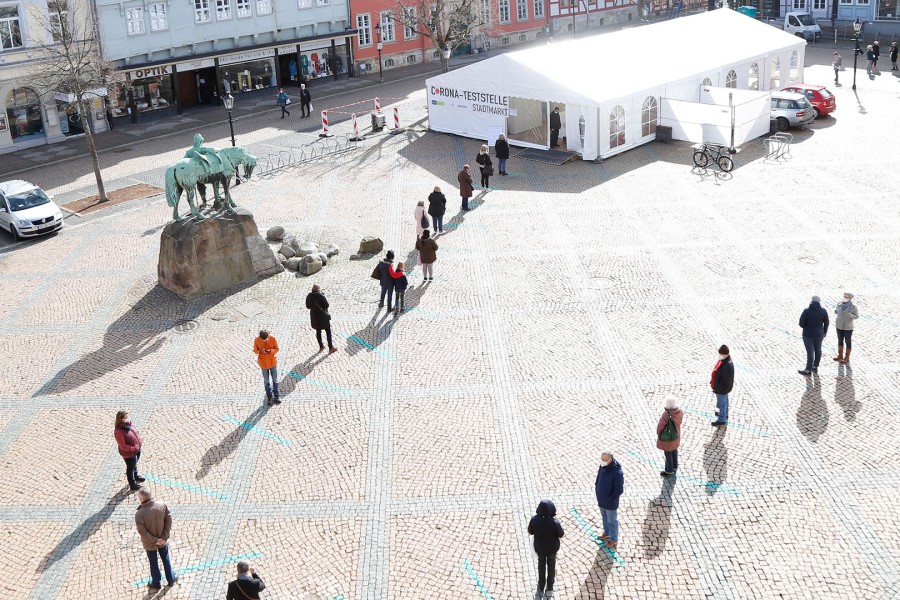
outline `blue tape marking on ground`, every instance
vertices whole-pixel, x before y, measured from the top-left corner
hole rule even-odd
[[[675,477],[691,483],[712,489],[716,489],[726,493],[737,495],[740,495],[737,489],[712,482],[695,479],[691,477],[676,473]],[[629,450],[627,453],[632,456],[644,461],[657,468],[661,468],[658,463],[651,459],[643,456],[633,451]]]
[[[394,355],[388,352],[383,351],[368,343],[358,337],[354,335],[353,336],[342,334],[345,338],[349,340],[359,344],[368,349],[382,355],[391,360],[395,359]]]
[[[487,589],[477,575],[468,559],[463,559],[463,565],[469,576],[477,588],[487,600],[495,600],[491,593]]]
[[[764,437],[768,437],[770,434],[763,430],[737,424],[729,420],[727,423],[728,427],[732,427],[752,432]],[[686,412],[707,418],[711,420],[716,419],[716,415],[710,413],[706,413],[689,407],[685,407],[682,409]]]
[[[175,487],[203,494],[222,500],[227,500],[228,496],[215,491],[196,486],[181,483],[156,477],[148,473],[143,473],[144,478],[150,481],[171,487]]]
[[[421,314],[422,316],[433,317],[439,317],[441,313],[425,309],[417,308],[405,308],[404,310],[407,312],[415,312],[415,314]]]
[[[626,563],[618,554],[617,552],[610,548],[607,548],[604,541],[599,537],[591,526],[575,507],[571,507],[570,511],[573,515],[578,523],[599,547],[606,551],[606,552],[616,563],[620,567],[624,567]]]
[[[869,316],[870,315],[861,315],[860,318],[872,320],[879,322],[884,323],[895,326],[900,326],[900,322],[882,318]]]
[[[221,418],[226,421],[230,422],[246,429],[252,432],[283,444],[283,445],[290,446],[292,442],[274,435],[259,427],[247,423],[226,415],[222,415]]]
[[[327,389],[351,395],[354,395],[356,392],[352,390],[338,386],[334,386],[326,383],[320,382],[289,371],[288,375],[296,379]]]
[[[220,565],[247,559],[253,559],[263,557],[263,554],[258,552],[251,552],[243,554],[236,555],[213,561],[198,564],[175,570],[175,574],[178,575]],[[133,583],[132,586],[135,587],[148,584],[152,581],[149,577]]]

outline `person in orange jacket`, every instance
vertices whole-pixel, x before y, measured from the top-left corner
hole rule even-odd
[[[268,405],[281,403],[278,386],[277,361],[276,355],[279,349],[276,339],[266,330],[261,330],[254,343],[254,352],[258,357],[258,363],[262,370],[263,379]]]

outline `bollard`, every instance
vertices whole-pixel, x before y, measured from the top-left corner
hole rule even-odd
[[[353,137],[349,138],[351,141],[356,142],[361,141],[365,138],[360,137],[358,128],[357,117],[356,112],[351,114],[353,133]]]
[[[394,116],[394,126],[389,133],[395,135],[401,133],[399,126],[399,109],[395,106],[393,110]]]
[[[376,97],[374,100],[375,106],[375,110],[376,114],[381,112],[380,102],[380,98]]]
[[[320,134],[319,137],[329,137],[328,126],[327,111],[323,110],[321,113],[322,123],[323,129],[323,133]]]

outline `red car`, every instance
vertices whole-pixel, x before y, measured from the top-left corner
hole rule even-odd
[[[828,115],[836,109],[836,101],[834,96],[825,86],[805,84],[796,84],[782,88],[782,91],[804,94],[812,105],[816,117]]]

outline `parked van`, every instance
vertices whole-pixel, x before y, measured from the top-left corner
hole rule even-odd
[[[783,24],[783,30],[804,38],[817,40],[822,37],[822,32],[820,27],[815,20],[809,13],[803,12],[787,12]]]

